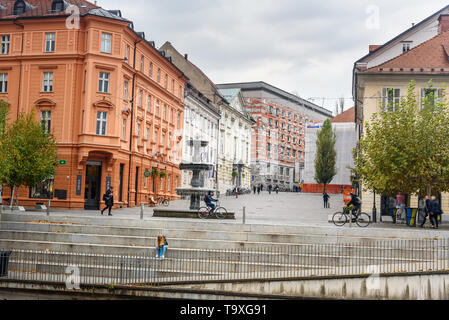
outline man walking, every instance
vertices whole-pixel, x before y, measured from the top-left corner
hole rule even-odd
[[[108,210],[108,215],[111,216],[112,216],[111,211],[114,204],[113,195],[113,188],[111,185],[108,190],[106,192],[103,197],[103,199],[105,202],[106,207],[102,210],[101,211],[101,215],[103,215],[103,213],[107,208]]]
[[[324,193],[323,196],[324,204],[324,208],[328,208],[329,206],[328,201],[330,197],[327,193]]]
[[[424,217],[423,221],[420,226],[423,229],[426,222],[427,216],[429,216],[429,219],[433,226],[433,221],[430,217],[431,211],[431,202],[428,195],[427,197],[426,195],[425,200],[424,213]]]
[[[257,188],[257,193],[260,194],[261,188],[259,184]]]
[[[253,185],[253,191],[255,195],[256,192],[256,185]]]
[[[438,229],[438,218],[439,218],[441,213],[442,213],[441,207],[438,201],[435,196],[432,196],[431,199],[431,215],[430,217],[432,225],[431,229],[432,228]],[[432,218],[433,220],[435,222],[432,222]]]
[[[270,195],[272,191],[272,186],[270,183],[268,186],[268,191]]]

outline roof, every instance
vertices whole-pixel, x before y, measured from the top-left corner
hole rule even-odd
[[[449,41],[449,30],[434,37],[404,53],[399,56],[394,58],[379,65],[361,72],[362,74],[367,73],[387,74],[391,73],[406,74],[443,74],[447,75],[449,72],[449,49],[448,45]]]
[[[430,20],[435,18],[445,11],[449,9],[449,5],[446,6],[430,16],[418,23],[414,25],[397,36],[385,43],[385,44],[378,46],[378,48],[373,51],[369,52],[368,54],[356,61],[356,63],[363,62],[363,60],[380,51],[384,48],[388,46],[390,44],[394,42],[408,33],[424,24]]]
[[[331,123],[348,123],[346,122],[354,123],[355,115],[355,108],[353,107],[349,109],[338,115],[332,119],[331,118]]]
[[[25,1],[26,7],[26,11],[20,15],[13,15],[15,0],[0,0],[0,16],[0,20],[7,19],[15,19],[19,18],[22,19],[44,17],[52,17],[67,16],[71,15],[64,10],[57,12],[52,12],[52,6],[53,0],[29,0]],[[108,11],[86,0],[64,0],[64,7],[66,8],[73,5],[79,8],[80,16],[93,15],[126,22],[132,22],[118,15],[119,11],[115,10]],[[3,11],[1,8],[2,7],[6,8]]]
[[[233,88],[229,89],[218,89],[218,90],[223,97],[230,103],[234,100],[234,99],[241,91],[241,89],[237,88]]]

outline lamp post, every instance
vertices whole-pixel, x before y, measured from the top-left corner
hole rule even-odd
[[[376,223],[377,223],[377,217],[376,200],[376,190],[374,187],[374,192],[373,205],[372,214],[373,218],[373,222]]]

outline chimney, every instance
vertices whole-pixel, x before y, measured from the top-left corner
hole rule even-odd
[[[441,14],[438,20],[439,22],[439,27],[438,34],[440,34],[449,30],[449,15],[447,14]]]
[[[374,51],[380,47],[382,46],[380,45],[369,45],[369,53],[373,52]]]
[[[188,60],[188,55],[187,52],[184,56],[185,59]]]

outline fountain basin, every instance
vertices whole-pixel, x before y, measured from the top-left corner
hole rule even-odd
[[[184,218],[199,219],[197,210],[172,209],[169,209],[155,208],[153,212],[153,216],[155,217],[176,218]],[[235,213],[233,212],[227,212],[227,214],[225,218],[227,220],[235,220]],[[206,219],[217,219],[215,215],[211,215]]]
[[[181,163],[180,166],[180,170],[193,170],[204,171],[208,171],[213,169],[214,165],[210,164],[200,163]]]

